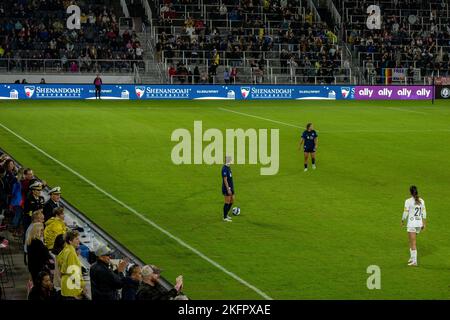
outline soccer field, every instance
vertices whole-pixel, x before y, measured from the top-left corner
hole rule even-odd
[[[0,146],[50,185],[61,185],[64,197],[139,257],[164,269],[163,276],[173,281],[178,274],[184,274],[186,293],[193,299],[366,299],[450,299],[450,197],[450,103],[443,101],[429,102],[363,101],[201,101],[63,101],[0,101]],[[173,165],[170,152],[177,142],[170,141],[174,129],[185,128],[192,132],[195,119],[203,121],[203,129],[254,128],[280,129],[280,167],[277,175],[260,176],[260,165],[232,165],[237,204],[242,213],[230,223],[222,222],[221,165]],[[427,205],[428,227],[418,238],[419,268],[407,267],[409,253],[406,229],[400,226],[404,202],[411,184],[416,184]],[[299,138],[307,122],[313,122],[319,135],[317,170],[303,173],[303,154],[298,148]],[[375,264],[381,268],[381,290],[368,290],[366,268]],[[130,207],[133,212],[96,189],[93,184]],[[154,227],[149,220],[171,234],[172,238]]]

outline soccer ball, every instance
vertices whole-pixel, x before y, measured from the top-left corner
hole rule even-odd
[[[240,208],[238,207],[234,207],[232,210],[232,214],[236,216],[240,214]]]

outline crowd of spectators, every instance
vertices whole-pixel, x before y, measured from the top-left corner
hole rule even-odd
[[[373,4],[363,0],[358,2],[350,2],[346,5],[349,11],[349,19],[345,22],[346,39],[360,59],[361,66],[365,69],[366,75],[379,76],[384,68],[420,68],[422,76],[430,75],[434,71],[439,70],[441,75],[447,76],[449,72],[450,28],[450,19],[445,16],[441,16],[441,12],[445,12],[445,3],[441,1],[412,1],[406,0],[386,1],[380,3],[381,13],[381,29],[368,29],[366,22],[369,17],[376,14],[376,12],[366,13],[367,6]]]
[[[254,83],[262,82],[270,67],[274,73],[300,75],[314,82],[314,77],[332,77],[341,64],[341,53],[337,43],[337,37],[327,24],[314,22],[312,12],[303,13],[298,10],[298,2],[289,0],[239,1],[230,0],[218,2],[206,0],[206,18],[200,14],[196,6],[186,6],[186,12],[183,3],[175,3],[171,0],[163,0],[161,4],[157,30],[158,40],[156,46],[157,60],[170,64],[184,64],[188,70],[197,65],[207,69],[208,77],[217,77],[217,67],[230,68],[237,67],[255,76]],[[185,83],[183,69],[175,68],[177,77],[181,83]],[[229,19],[229,24],[219,22]]]
[[[105,1],[93,1],[89,0],[77,1],[77,5],[81,7],[80,30],[66,28],[66,19],[70,16],[66,14],[66,9],[72,1],[64,0],[25,1],[5,0],[0,3],[0,63],[9,69],[17,69],[23,71],[39,71],[44,67],[44,60],[49,60],[45,66],[68,72],[97,72],[108,71],[113,67],[122,70],[132,71],[132,61],[143,59],[143,48],[136,33],[132,31],[119,32],[119,18],[112,8],[105,5]],[[110,62],[98,60],[119,60],[123,63],[114,64]]]
[[[154,300],[187,299],[183,294],[183,277],[177,277],[174,288],[168,290],[159,282],[161,270],[153,265],[140,266],[130,263],[127,258],[119,259],[117,263],[112,263],[112,257],[118,257],[107,245],[101,244],[92,252],[94,258],[88,270],[84,268],[82,261],[85,257],[81,253],[83,245],[80,240],[80,232],[85,231],[77,226],[68,226],[65,222],[65,209],[61,202],[61,187],[56,187],[48,191],[50,197],[46,202],[41,193],[47,182],[38,180],[30,168],[18,168],[15,162],[5,154],[0,154],[0,232],[6,229],[24,244],[24,260],[30,275],[28,300],[81,300],[89,298],[93,300]],[[0,239],[0,249],[6,249],[11,243],[3,235]],[[89,273],[90,291],[84,281]]]

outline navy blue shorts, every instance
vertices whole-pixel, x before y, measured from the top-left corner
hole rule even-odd
[[[229,196],[229,195],[226,189],[222,188],[222,194],[225,196]],[[234,194],[234,190],[232,187],[231,192],[233,196]]]
[[[314,153],[315,152],[314,148],[304,148],[304,152],[309,153]]]

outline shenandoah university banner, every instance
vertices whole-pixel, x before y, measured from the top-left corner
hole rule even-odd
[[[371,86],[342,86],[338,85],[320,86],[313,85],[307,86],[283,85],[127,85],[102,85],[101,96],[103,100],[432,100],[434,92],[433,86],[407,86],[403,85]],[[0,84],[0,99],[9,100],[21,99],[26,100],[68,100],[95,99],[95,89],[94,85],[79,84]],[[436,87],[436,98],[448,98],[449,86]]]

